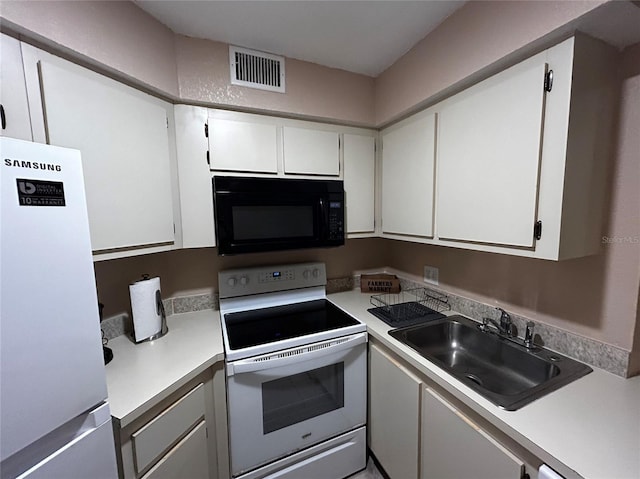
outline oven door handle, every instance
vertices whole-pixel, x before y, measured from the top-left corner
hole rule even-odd
[[[294,349],[284,353],[283,357],[277,357],[277,353],[273,353],[274,359],[269,359],[256,361],[255,358],[231,362],[227,366],[227,376],[232,376],[238,374],[262,371],[286,366],[320,358],[326,356],[342,351],[350,349],[357,345],[367,342],[367,333],[363,332],[356,335],[341,343],[326,347],[296,354],[286,354],[299,349],[307,349],[309,345]]]

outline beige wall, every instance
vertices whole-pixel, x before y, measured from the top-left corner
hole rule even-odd
[[[376,79],[375,98],[376,125],[383,125],[401,116],[445,90],[525,47],[606,2],[599,1],[471,1],[448,18]]]
[[[629,374],[640,374],[640,285],[637,279],[640,274],[640,75],[640,43],[627,48],[624,52],[621,70],[621,92],[620,127],[618,131],[618,160],[624,159],[615,171],[616,185],[614,196],[614,210],[611,215],[611,222],[624,242],[619,245],[616,265],[612,268],[613,274],[617,275],[618,281],[610,284],[609,295],[614,296],[626,290],[631,297],[633,284],[633,276],[635,272],[636,321],[634,342]],[[625,271],[629,271],[630,283],[625,285]]]
[[[178,84],[175,64],[174,33],[130,2],[88,1],[1,1],[0,8],[3,25],[16,29],[20,33],[69,55],[79,56],[112,72],[137,81],[153,90],[157,90],[172,96],[177,96]]]
[[[204,103],[230,107],[307,116],[320,119],[334,119],[355,125],[370,126],[374,124],[374,79],[366,76],[330,68],[307,62],[287,58],[285,62],[286,76],[286,94],[234,86],[230,84],[230,77],[227,44],[176,35],[176,53],[180,98],[187,102]]]
[[[327,277],[331,279],[351,276],[354,271],[364,268],[373,268],[388,264],[386,240],[376,238],[347,240],[344,247],[325,249],[300,250],[275,253],[261,253],[222,257],[217,255],[217,249],[211,248],[178,250],[170,252],[126,258],[95,263],[96,279],[99,300],[105,304],[104,313],[106,317],[125,312],[130,313],[130,305],[128,285],[146,273],[161,278],[162,293],[164,298],[217,291],[217,275],[220,270],[251,266],[319,261],[326,263]]]
[[[89,64],[98,70],[182,102],[274,113],[333,121],[359,126],[374,126],[374,78],[293,59],[286,59],[286,93],[276,93],[230,85],[227,44],[177,35],[131,2],[125,1],[0,1],[2,25],[16,31],[28,39],[41,43],[54,53],[63,54]]]

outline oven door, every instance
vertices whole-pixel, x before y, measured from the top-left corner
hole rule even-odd
[[[232,475],[236,476],[260,466],[365,424],[366,420],[366,332],[320,342],[305,346],[229,363],[227,367],[228,383],[228,409]]]

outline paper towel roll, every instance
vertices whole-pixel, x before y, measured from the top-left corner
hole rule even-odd
[[[156,293],[160,291],[160,277],[153,277],[155,278],[143,279],[134,283],[129,285],[132,311],[135,342],[141,342],[161,332],[162,324],[162,315],[157,306]]]

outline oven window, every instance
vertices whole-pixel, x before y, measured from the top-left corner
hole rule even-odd
[[[309,205],[252,205],[250,206],[234,206],[232,212],[234,241],[269,239],[276,238],[280,239],[289,238],[314,237],[314,216],[313,207]]]
[[[263,383],[262,388],[263,423],[263,433],[266,434],[326,413],[344,407],[344,362],[331,365]]]

